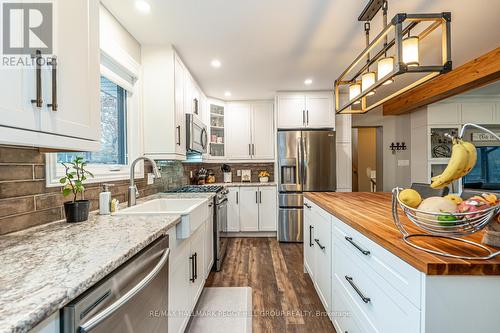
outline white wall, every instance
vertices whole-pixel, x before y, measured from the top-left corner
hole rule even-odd
[[[352,127],[379,126],[383,126],[383,145],[382,149],[383,153],[383,191],[391,191],[395,186],[408,187],[411,183],[411,167],[409,166],[398,166],[398,161],[409,160],[411,165],[411,134],[410,115],[392,116],[383,116],[383,112],[381,106],[365,114],[352,116]],[[406,151],[400,151],[393,154],[389,147],[392,142],[405,142],[408,148]]]
[[[138,63],[141,64],[141,45],[118,21],[102,4],[100,7],[100,45],[112,45],[124,51]]]

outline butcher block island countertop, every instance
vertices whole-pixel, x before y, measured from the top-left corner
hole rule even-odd
[[[401,259],[420,271],[428,275],[495,275],[500,276],[500,255],[490,260],[466,260],[450,258],[432,254],[413,248],[404,242],[401,234],[393,222],[392,213],[392,193],[363,193],[359,192],[345,193],[336,193],[310,192],[305,193],[305,197],[317,205]],[[439,245],[440,249],[455,253],[464,254],[464,248],[457,249],[457,242],[432,239],[427,244]],[[405,217],[401,210],[399,210],[401,220],[411,233],[421,233],[423,232]],[[477,242],[481,242],[482,232],[466,237]],[[421,239],[418,244],[423,244],[425,240]]]

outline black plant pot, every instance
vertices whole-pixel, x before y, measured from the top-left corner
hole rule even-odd
[[[81,222],[88,220],[89,213],[90,209],[90,200],[79,200],[75,201],[65,202],[64,205],[66,220],[68,223],[72,223]]]

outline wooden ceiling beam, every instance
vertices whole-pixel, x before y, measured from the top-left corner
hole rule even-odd
[[[394,98],[387,101],[383,104],[383,115],[399,115],[409,113],[421,107],[487,84],[496,81],[500,78],[500,46],[484,55],[469,62],[445,74],[441,75]]]

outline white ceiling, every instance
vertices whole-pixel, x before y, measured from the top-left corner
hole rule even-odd
[[[367,0],[148,0],[151,5],[151,13],[146,15],[137,12],[134,5],[135,0],[100,0],[141,44],[161,44],[170,43],[175,46],[189,69],[207,95],[225,100],[224,91],[231,90],[233,100],[272,98],[277,90],[314,90],[331,89],[336,78],[364,48],[364,36],[362,23],[356,21]],[[500,29],[497,22],[500,11],[500,0],[389,0],[389,18],[398,12],[414,13],[452,11],[452,56],[455,67],[500,46]],[[216,70],[209,65],[214,57],[222,61],[222,67]],[[372,26],[373,35],[380,30],[380,13]],[[312,86],[304,86],[305,78],[313,78]]]

